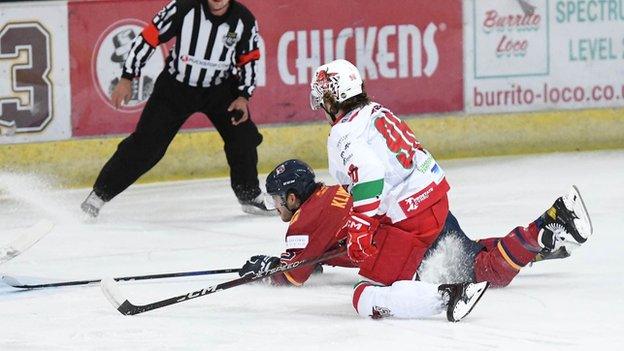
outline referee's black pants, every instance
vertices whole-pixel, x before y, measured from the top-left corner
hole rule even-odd
[[[202,112],[208,116],[224,141],[224,149],[230,170],[231,185],[238,199],[243,201],[252,199],[260,194],[257,167],[258,158],[256,148],[262,141],[262,136],[251,119],[236,126],[231,124],[230,115],[227,109],[232,101],[238,97],[235,80],[228,80],[217,86],[208,88],[195,88],[179,82],[167,72],[163,71],[159,76],[139,120],[135,131],[119,144],[115,153],[102,169],[94,185],[94,192],[107,202],[123,191],[162,159],[170,143],[188,117],[195,112]]]

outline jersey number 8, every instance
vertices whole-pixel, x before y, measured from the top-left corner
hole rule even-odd
[[[377,118],[374,123],[376,128],[386,141],[387,146],[391,152],[395,153],[398,161],[405,169],[409,169],[413,167],[414,162],[413,160],[416,150],[422,150],[421,144],[416,140],[415,136],[407,124],[388,111],[384,111],[384,116]]]

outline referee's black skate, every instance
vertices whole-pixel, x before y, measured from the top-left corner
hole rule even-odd
[[[458,322],[469,314],[485,292],[489,286],[489,282],[482,282],[480,283],[469,283],[443,284],[438,287],[438,291],[442,294],[442,298],[447,306],[447,319],[451,322]]]
[[[257,215],[272,216],[277,215],[277,212],[273,206],[269,206],[272,204],[272,200],[264,193],[262,193],[255,198],[250,200],[239,200],[243,212],[250,214]]]
[[[554,203],[538,220],[538,225],[540,229],[538,236],[538,242],[543,249],[540,254],[543,258],[561,258],[569,256],[571,251],[585,243],[593,231],[592,225],[586,207],[576,186],[572,186],[568,194],[557,199]]]
[[[96,194],[95,191],[91,191],[91,192],[87,197],[81,204],[81,208],[84,213],[88,216],[92,218],[98,217],[100,210],[105,203],[105,201]]]

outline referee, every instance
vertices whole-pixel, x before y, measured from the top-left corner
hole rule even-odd
[[[201,112],[207,115],[224,141],[224,149],[230,170],[231,186],[244,212],[255,214],[275,214],[274,210],[266,208],[264,201],[265,195],[260,191],[257,170],[257,147],[262,141],[262,136],[250,118],[248,102],[255,88],[257,61],[259,57],[257,23],[253,15],[245,6],[234,0],[172,0],[152,20],[135,39],[123,67],[122,76],[110,97],[116,109],[131,98],[132,90],[132,80],[140,75],[142,67],[160,44],[176,38],[176,44],[170,51],[163,70],[157,79],[152,93],[147,102],[134,132],[119,144],[115,153],[103,167],[94,185],[93,190],[81,205],[83,211],[93,217],[97,217],[102,206],[123,191],[159,162],[175,135],[191,114]]]

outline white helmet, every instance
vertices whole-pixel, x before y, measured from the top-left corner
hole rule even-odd
[[[363,82],[358,70],[353,64],[343,59],[339,59],[318,67],[314,74],[311,84],[310,105],[313,110],[319,109],[323,103],[323,96],[326,92],[330,92],[334,99],[340,103],[363,92],[362,87]]]

